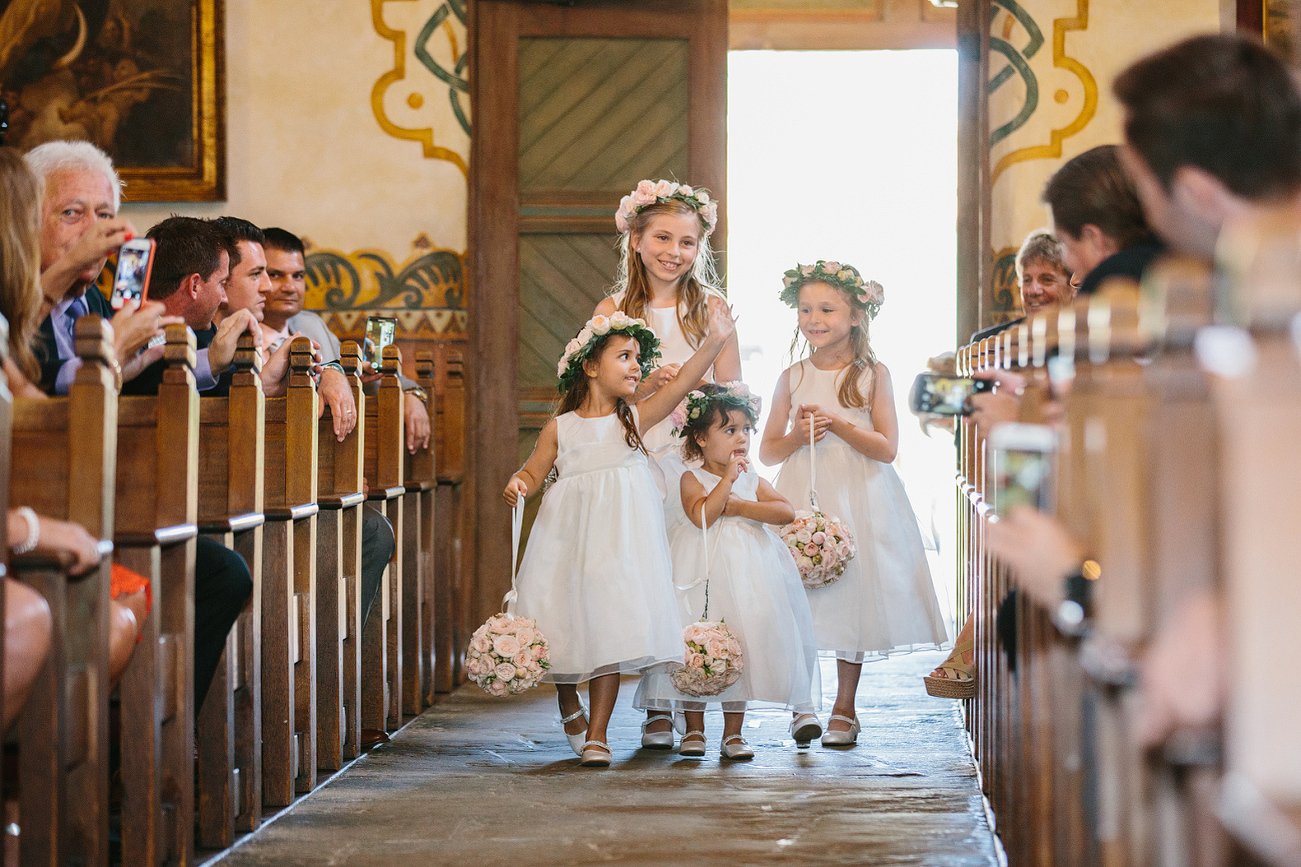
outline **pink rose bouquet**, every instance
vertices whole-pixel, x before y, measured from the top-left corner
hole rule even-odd
[[[820,511],[801,511],[796,512],[795,520],[781,529],[779,534],[790,550],[799,571],[802,582],[807,589],[817,589],[834,583],[843,573],[848,563],[857,553],[856,543],[851,530],[843,521],[826,515]]]
[[[700,697],[718,695],[738,680],[744,668],[742,649],[736,636],[723,622],[703,620],[684,628],[684,639],[686,643],[685,666],[671,673],[671,681],[678,691],[687,695]]]
[[[469,643],[467,666],[469,678],[491,695],[502,696],[521,693],[535,686],[550,666],[547,650],[548,644],[533,619],[499,613],[491,617],[475,631]]]

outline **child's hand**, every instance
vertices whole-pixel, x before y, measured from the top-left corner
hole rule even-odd
[[[816,405],[801,405],[796,424],[801,434],[802,441],[807,442],[810,436],[810,428],[815,442],[821,441],[830,429],[834,417],[825,413]]]
[[[723,475],[723,480],[729,483],[734,483],[739,477],[739,475],[749,469],[749,463],[747,457],[743,455],[736,455],[731,458]]]
[[[732,313],[730,306],[725,303],[717,303],[710,314],[708,325],[709,337],[717,339],[721,343],[725,343],[735,332],[735,326],[736,320]]]
[[[646,382],[647,386],[653,391],[659,391],[673,381],[676,377],[681,367],[681,364],[675,363],[665,365],[655,370],[647,377]]]
[[[505,490],[503,495],[507,504],[514,508],[521,498],[526,498],[528,494],[527,484],[523,480],[518,477],[512,477]]]
[[[736,516],[740,515],[746,501],[735,494],[729,494],[721,514],[724,516]]]

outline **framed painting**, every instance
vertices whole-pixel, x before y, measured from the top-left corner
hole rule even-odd
[[[224,65],[223,0],[0,0],[0,94],[9,109],[8,143],[24,151],[56,138],[91,140],[111,155],[125,184],[125,197],[132,202],[221,200],[225,198]]]

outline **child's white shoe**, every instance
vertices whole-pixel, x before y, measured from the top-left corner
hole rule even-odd
[[[857,736],[861,730],[860,724],[856,717],[851,718],[840,715],[833,714],[829,721],[840,721],[850,724],[849,729],[844,731],[833,730],[829,728],[822,736],[821,741],[822,746],[855,746]]]
[[[674,741],[673,718],[667,714],[657,714],[649,717],[641,723],[641,744],[643,748],[661,750],[673,749]],[[669,722],[670,727],[667,731],[657,732],[647,732],[647,726],[659,721]]]
[[[582,732],[571,734],[566,731],[566,736],[575,755],[582,756],[584,744],[586,740],[587,729],[586,725]],[[588,708],[580,703],[580,709],[572,714],[565,717],[560,720],[562,727],[570,722],[582,717],[585,723],[588,721]]]
[[[724,738],[720,750],[722,757],[732,760],[748,760],[753,758],[755,754],[751,747],[747,744],[742,735],[734,734]]]
[[[583,743],[580,755],[581,761],[579,765],[589,767],[607,767],[611,764],[612,754],[607,744],[602,741],[589,740]]]
[[[706,738],[704,731],[688,731],[682,738],[679,747],[679,754],[685,757],[700,758],[705,756]]]
[[[790,734],[798,746],[807,747],[812,740],[822,735],[823,731],[822,727],[816,716],[811,713],[804,713],[792,720],[790,727]]]

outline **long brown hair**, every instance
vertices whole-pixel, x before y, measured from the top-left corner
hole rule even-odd
[[[809,281],[808,286],[816,282],[833,287],[852,309],[860,314],[860,323],[851,326],[849,339],[854,358],[841,372],[837,395],[839,403],[844,407],[870,410],[875,396],[877,359],[870,345],[869,324],[871,317],[866,303],[859,297],[841,288],[822,281]],[[790,349],[792,360],[801,349],[802,335],[797,324]],[[871,371],[871,383],[865,396],[859,384],[864,371]],[[809,344],[805,340],[802,347],[807,348]]]
[[[590,378],[584,373],[579,373],[558,401],[553,417],[557,417],[566,413],[575,411],[583,405],[590,393]],[[623,399],[616,399],[615,413],[624,429],[624,439],[629,448],[647,453],[631,409]],[[588,360],[599,363],[600,356],[608,344],[610,338],[617,336],[629,337],[623,332],[611,332],[597,338]],[[634,346],[639,346],[638,341],[633,339]]]
[[[708,334],[708,296],[722,297],[712,251],[698,212],[690,204],[675,200],[648,205],[631,219],[629,229],[620,239],[620,263],[613,294],[624,293],[618,308],[630,316],[645,319],[651,295],[649,279],[644,262],[633,248],[633,237],[640,238],[655,215],[668,214],[695,215],[701,227],[696,258],[691,268],[679,279],[677,288],[678,302],[676,310],[680,327],[693,347],[699,348]]]
[[[40,281],[40,208],[42,181],[28,167],[18,150],[3,146],[0,150],[0,237],[0,311],[9,321],[9,351],[20,371],[34,381],[39,379],[39,369],[31,347],[38,324],[37,317],[43,296]]]

